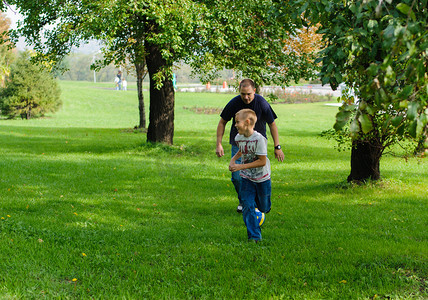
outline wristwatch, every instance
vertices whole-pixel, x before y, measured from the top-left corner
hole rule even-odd
[[[276,150],[280,150],[281,149],[281,145],[278,145],[273,148]]]

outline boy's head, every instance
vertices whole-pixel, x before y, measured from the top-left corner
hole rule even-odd
[[[238,130],[239,134],[244,135],[252,134],[256,121],[257,123],[257,118],[256,114],[253,110],[249,109],[243,109],[239,111],[238,111],[235,116],[235,126]]]

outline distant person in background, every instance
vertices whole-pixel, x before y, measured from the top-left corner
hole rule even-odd
[[[122,80],[122,87],[125,92],[127,89],[127,82],[125,78]]]
[[[123,72],[119,71],[118,72],[115,79],[116,85],[116,90],[121,90],[122,80],[122,73]]]
[[[116,75],[114,80],[115,84],[115,89],[118,90],[119,90],[119,79]]]
[[[175,73],[173,73],[173,86],[175,91],[177,91],[177,77]]]

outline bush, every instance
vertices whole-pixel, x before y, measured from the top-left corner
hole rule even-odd
[[[0,91],[0,102],[1,114],[13,119],[18,116],[27,119],[44,116],[46,113],[58,111],[62,103],[60,99],[60,91],[57,83],[49,72],[40,66],[32,63],[28,52],[22,52],[11,68],[10,78],[6,81],[5,88]]]

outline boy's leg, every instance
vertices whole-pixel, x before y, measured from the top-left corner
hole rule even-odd
[[[257,207],[261,212],[268,213],[271,209],[271,180],[269,180],[256,184],[257,192],[257,196],[255,200]]]
[[[241,184],[241,193],[243,204],[243,219],[246,226],[247,230],[248,239],[253,240],[257,240],[255,241],[261,240],[261,229],[257,217],[255,209],[256,207],[256,201],[255,201],[257,193],[257,184],[246,179],[242,179]]]
[[[237,210],[237,211],[241,213],[242,211],[243,204],[242,203],[241,194],[240,196],[241,182],[240,171],[236,171],[238,172],[232,172],[232,176],[231,180],[234,186],[238,196],[239,204]],[[239,147],[235,146],[237,145],[232,145],[232,152],[231,157],[232,157],[239,151]],[[241,162],[241,158],[240,158],[235,162],[238,164],[242,163]]]

